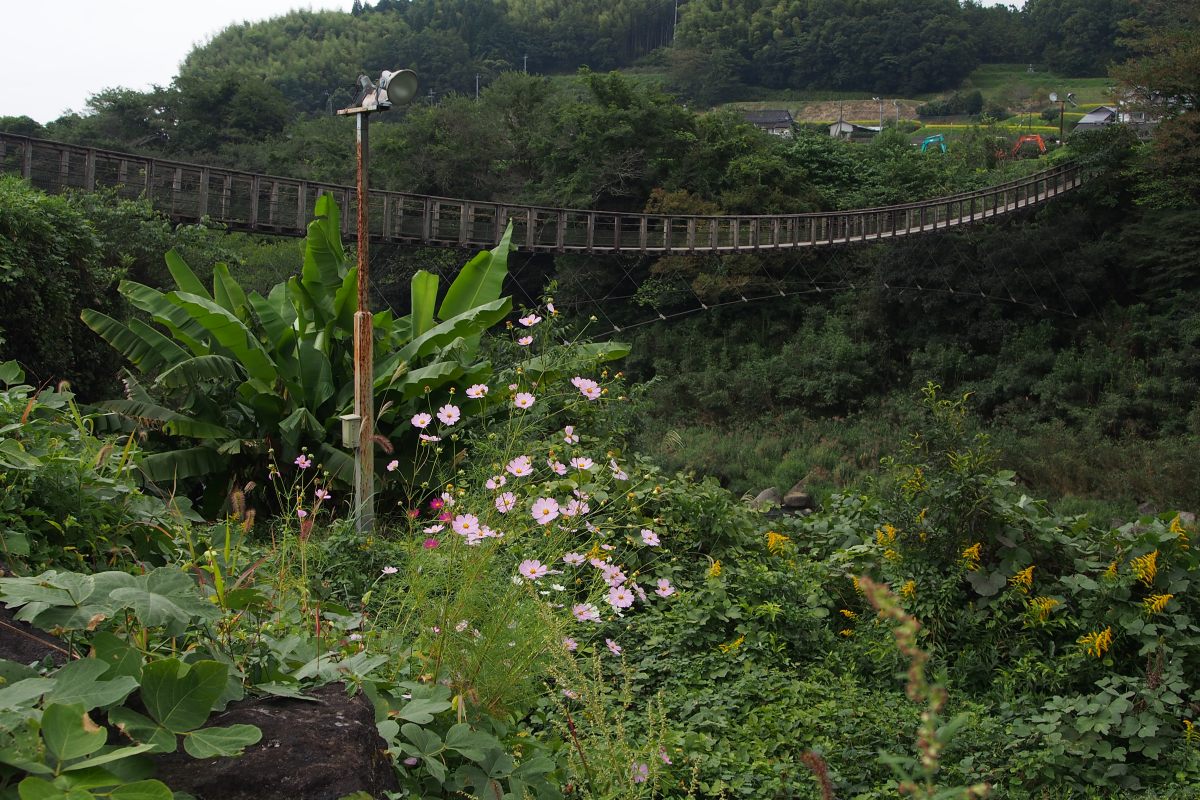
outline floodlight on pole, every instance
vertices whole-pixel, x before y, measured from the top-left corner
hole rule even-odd
[[[368,160],[369,156],[369,114],[409,103],[417,95],[418,81],[414,71],[406,70],[383,71],[377,83],[364,75],[358,77],[355,105],[337,111],[337,115],[356,117],[357,206],[357,307],[354,317],[354,414],[342,416],[344,439],[352,440],[355,454],[355,524],[358,532],[368,532],[374,527],[374,431],[375,425],[373,355],[373,317],[370,311],[369,294]]]

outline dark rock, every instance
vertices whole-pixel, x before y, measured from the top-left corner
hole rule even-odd
[[[807,491],[802,481],[793,486],[782,499],[782,507],[792,509],[810,509],[815,508],[815,503],[811,495]]]
[[[1195,512],[1181,511],[1178,514],[1180,524],[1186,527],[1191,527],[1195,526],[1197,518]]]
[[[209,726],[223,726],[240,723],[259,726],[264,738],[238,758],[194,759],[182,751],[156,757],[157,777],[175,791],[188,792],[198,800],[333,800],[360,791],[377,798],[400,787],[384,740],[378,735],[372,705],[361,693],[349,698],[343,684],[330,684],[307,693],[319,702],[280,698],[265,698],[234,703],[224,712],[211,716]]]
[[[0,658],[26,665],[41,662],[48,657],[55,664],[60,666],[66,662],[70,656],[70,650],[65,642],[24,622],[15,620],[13,611],[0,605]]]
[[[757,509],[767,509],[773,507],[781,507],[783,499],[779,491],[775,486],[761,491],[751,502],[751,506]]]
[[[1147,516],[1153,516],[1158,514],[1158,511],[1155,505],[1149,502],[1144,502],[1136,508],[1139,514]]]

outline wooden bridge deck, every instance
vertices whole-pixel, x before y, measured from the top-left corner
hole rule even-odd
[[[370,192],[370,235],[373,240],[434,246],[485,248],[495,245],[509,220],[514,222],[513,242],[527,251],[609,253],[727,253],[840,245],[922,234],[992,219],[1041,203],[1080,186],[1083,176],[1076,164],[1062,164],[1015,181],[972,192],[894,206],[812,214],[710,216],[645,214],[554,208],[438,197],[380,190]],[[148,198],[155,207],[181,223],[209,218],[234,230],[280,235],[303,236],[315,199],[322,193],[332,194],[342,209],[343,236],[352,239],[357,196],[353,187],[190,164],[0,133],[0,173],[18,174],[45,191],[110,189],[125,198]]]

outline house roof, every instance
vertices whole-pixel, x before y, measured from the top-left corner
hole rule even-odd
[[[1078,121],[1077,125],[1092,125],[1105,124],[1116,116],[1117,109],[1106,106],[1100,106],[1087,113]]]
[[[760,127],[781,126],[790,126],[794,121],[790,112],[786,110],[763,110],[761,111],[743,111],[742,115],[744,119],[753,124]]]

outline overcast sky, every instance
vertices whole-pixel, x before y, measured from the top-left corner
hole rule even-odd
[[[104,89],[118,86],[141,90],[173,81],[180,63],[195,44],[201,43],[231,24],[275,17],[297,8],[349,10],[353,0],[0,0],[0,116],[27,115],[44,124],[68,110],[82,110],[88,97]]]
[[[88,97],[106,88],[123,87],[145,91],[153,85],[169,85],[177,73],[179,64],[195,44],[201,43],[231,24],[279,16],[295,8],[349,10],[353,0],[0,0],[0,116],[27,115],[44,124],[68,110],[83,110]],[[985,4],[1023,5],[1024,0],[984,0]]]

